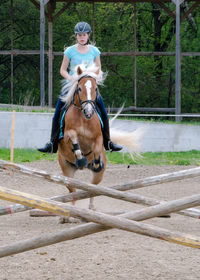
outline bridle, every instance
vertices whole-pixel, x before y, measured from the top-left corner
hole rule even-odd
[[[94,101],[92,100],[87,99],[82,101],[80,97],[79,88],[79,82],[84,78],[91,78],[95,80],[94,78],[88,75],[84,75],[86,76],[81,77],[78,81],[77,87],[74,93],[74,94],[73,98],[72,103],[75,107],[79,109],[83,112],[87,104],[91,104],[92,107],[95,112],[96,98]],[[77,94],[79,102],[80,103],[80,107],[75,104],[75,97]],[[97,99],[97,96],[96,97]]]

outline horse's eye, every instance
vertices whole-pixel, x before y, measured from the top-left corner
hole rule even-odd
[[[78,87],[78,91],[81,91],[81,89],[82,88]]]
[[[97,94],[98,91],[98,88],[96,86],[95,90]]]

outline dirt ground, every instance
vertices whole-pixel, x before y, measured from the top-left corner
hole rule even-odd
[[[52,245],[16,255],[0,259],[0,280],[55,280],[77,280],[81,279],[88,280],[136,280],[171,279],[192,280],[200,279],[200,250],[179,245],[124,231],[113,229],[81,238]],[[2,245],[56,231],[76,226],[76,224],[58,224],[58,217],[30,217],[28,211],[0,217],[0,245]],[[0,185],[6,187],[38,195],[42,197],[49,197],[66,193],[65,187],[54,183],[50,183],[42,179],[16,173],[12,175],[7,171],[0,170]],[[128,169],[126,165],[108,165],[101,185],[107,186],[155,175],[191,168],[182,166],[132,166]],[[199,193],[199,177],[176,182],[157,185],[133,191],[136,193],[157,199],[170,200]],[[144,222],[165,228],[199,236],[200,228],[200,220],[176,214],[172,214],[171,218],[155,218]],[[102,196],[95,198],[95,205],[98,211],[111,211],[140,209],[145,206],[136,205]],[[42,161],[25,164],[29,166],[56,174],[62,174],[57,162]],[[75,177],[88,183],[90,174],[85,171],[79,171]],[[78,207],[88,207],[88,199],[77,202]],[[0,205],[7,205],[11,203],[0,200]]]

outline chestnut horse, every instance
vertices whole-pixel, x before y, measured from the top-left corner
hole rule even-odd
[[[66,104],[68,108],[64,118],[65,125],[63,138],[58,145],[58,158],[63,174],[68,177],[73,178],[75,173],[78,169],[89,168],[93,173],[92,184],[99,184],[102,180],[104,172],[106,168],[106,157],[103,143],[103,139],[101,127],[101,121],[95,107],[95,101],[98,96],[98,89],[97,85],[102,85],[106,76],[106,73],[101,72],[97,75],[96,73],[98,69],[94,63],[86,69],[84,65],[80,65],[75,68],[75,72],[69,83],[65,83],[62,89],[62,92],[64,96],[62,99]],[[117,143],[124,146],[130,154],[134,153],[138,151],[138,144],[141,140],[143,132],[141,129],[136,129],[135,131],[131,132],[120,131],[119,129],[111,129],[111,139]],[[90,198],[89,208],[94,210],[94,198]],[[69,187],[68,188],[70,192],[74,192],[75,188]]]
[[[58,149],[59,151],[58,158],[63,174],[68,177],[73,178],[75,172],[79,169],[87,168],[93,171],[93,175],[92,184],[97,184],[101,182],[106,166],[106,157],[103,142],[103,138],[101,128],[101,122],[95,107],[95,101],[98,94],[97,81],[99,77],[95,74],[96,66],[92,66],[93,71],[90,70],[90,74],[87,74],[89,70],[83,72],[81,66],[77,67],[74,80],[67,88],[68,93],[63,99],[69,106],[65,116],[64,138],[59,142]],[[93,198],[90,198],[89,208],[94,210]],[[75,188],[69,187],[68,188],[70,192],[74,192]],[[101,78],[99,83],[103,81],[102,76]],[[66,89],[63,86],[63,91]]]

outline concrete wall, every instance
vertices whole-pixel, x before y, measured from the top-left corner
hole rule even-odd
[[[53,115],[49,113],[23,113],[15,112],[15,129],[14,148],[34,148],[39,147],[43,145],[48,141],[49,141],[52,117]],[[0,147],[9,148],[11,143],[11,130],[12,116],[12,112],[0,112]]]
[[[122,120],[116,120],[113,126],[125,131],[132,131],[141,127],[145,128],[145,132],[141,140],[141,152],[153,151],[151,152],[160,151],[185,151],[194,149],[196,150],[200,150],[200,126],[192,125],[185,125],[169,124],[146,122]],[[14,144],[15,148],[36,148],[44,145],[48,141],[50,137],[51,123],[53,114],[47,113],[23,113],[15,112],[15,137]],[[0,147],[10,148],[11,138],[11,132],[12,112],[0,112]]]
[[[163,151],[161,152],[174,151],[183,151],[196,150],[200,150],[200,126],[194,125],[171,124],[151,122],[142,122],[138,121],[138,122],[133,121],[121,120],[117,120],[117,127],[122,130],[131,131],[143,127],[145,132],[141,140],[141,144],[140,144],[142,152],[146,152],[150,151],[154,152]]]

